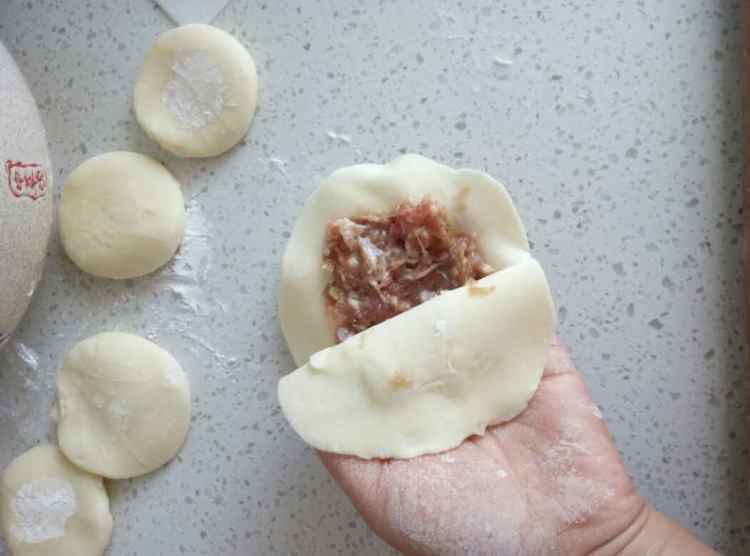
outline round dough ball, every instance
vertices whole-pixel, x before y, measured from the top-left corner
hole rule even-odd
[[[99,277],[118,279],[135,278],[152,272],[168,262],[177,250],[184,236],[186,216],[183,197],[180,185],[164,166],[147,156],[130,152],[111,152],[94,157],[81,164],[70,176],[63,190],[59,211],[60,234],[63,245],[69,257],[84,271]]]
[[[73,463],[86,470],[112,479],[130,478],[154,471],[174,458],[183,444],[189,428],[191,408],[189,382],[181,366],[170,354],[153,343],[136,335],[114,332],[95,335],[77,344],[66,356],[57,378],[58,406],[59,413],[58,438],[61,450]]]
[[[246,133],[253,119],[257,102],[257,77],[255,65],[251,56],[241,43],[224,31],[208,25],[192,24],[171,30],[161,35],[147,55],[141,75],[135,86],[134,105],[137,120],[146,133],[168,151],[182,157],[208,157],[220,154],[235,146]]]
[[[97,556],[103,554],[111,539],[113,523],[109,508],[109,499],[101,478],[82,471],[71,464],[55,446],[45,445],[30,450],[13,461],[3,475],[0,487],[0,527],[13,556],[58,556],[62,555]]]

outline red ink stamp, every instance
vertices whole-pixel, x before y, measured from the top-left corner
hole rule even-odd
[[[11,192],[16,198],[27,197],[32,200],[36,200],[46,195],[48,190],[48,179],[46,170],[41,164],[35,163],[23,163],[18,161],[8,160],[4,163],[7,176],[7,184]]]

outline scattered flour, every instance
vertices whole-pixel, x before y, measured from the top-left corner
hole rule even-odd
[[[571,525],[583,523],[595,513],[606,500],[614,496],[614,491],[597,481],[571,474],[560,476],[557,481],[558,494],[561,506],[561,515],[563,522]]]
[[[13,351],[8,350],[7,355],[15,354],[16,358],[20,362],[19,371],[19,378],[23,379],[25,389],[29,391],[40,391],[47,388],[46,379],[41,372],[39,355],[32,348],[21,342],[16,341],[12,345]]]
[[[560,441],[560,445],[565,447],[570,448],[575,451],[582,454],[591,455],[592,453],[588,447],[584,444],[562,439]]]
[[[579,467],[582,461],[590,461],[594,453],[588,441],[583,423],[579,420],[567,417],[560,422],[560,437],[557,443],[551,445],[540,455],[535,463],[540,474],[546,482],[551,493],[546,512],[557,517],[560,523],[567,525],[581,524],[598,511],[615,493],[606,478],[591,478],[582,474]]]
[[[63,480],[55,478],[47,478],[31,482],[24,485],[18,490],[12,503],[14,521],[11,527],[11,533],[24,543],[35,544],[65,536],[65,527],[67,522],[77,511],[77,499],[71,484]]]
[[[211,249],[210,240],[212,233],[211,227],[201,208],[195,196],[187,203],[187,223],[184,241],[167,270],[159,276],[156,284],[167,288],[185,311],[193,315],[208,315],[215,306],[224,311],[224,307],[202,287],[206,282],[211,269]]]
[[[270,157],[269,160],[270,164],[285,178],[288,179],[287,165],[286,161],[279,157]]]
[[[37,285],[37,280],[33,280],[29,287],[29,289],[27,292],[27,297],[31,298],[33,295],[36,289]]]
[[[493,62],[497,65],[507,67],[512,65],[513,61],[509,59],[502,57],[498,55],[494,57]]]
[[[430,551],[441,554],[456,554],[520,556],[527,554],[555,554],[555,539],[543,525],[534,522],[527,496],[517,494],[511,482],[498,480],[502,473],[509,474],[492,459],[483,459],[483,453],[468,453],[465,446],[452,456],[455,464],[445,465],[445,454],[416,466],[406,462],[399,462],[386,468],[379,482],[386,490],[384,503],[389,526],[401,532],[410,541],[408,547],[419,553]]]
[[[209,54],[204,51],[180,51],[175,54],[172,63],[172,75],[162,93],[161,101],[184,127],[196,129],[204,128],[218,119],[225,105],[226,88],[221,70],[214,62]]]
[[[39,367],[39,358],[37,353],[31,348],[20,342],[16,342],[14,346],[17,355],[29,370],[36,371]]]
[[[343,144],[351,144],[352,140],[350,136],[345,134],[340,134],[330,130],[327,133],[328,138],[333,141],[337,141]]]
[[[181,370],[178,366],[174,365],[169,365],[165,371],[165,381],[167,386],[176,386],[180,382],[181,374]]]

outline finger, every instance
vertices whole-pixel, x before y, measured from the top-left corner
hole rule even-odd
[[[384,510],[382,506],[384,499],[380,490],[384,468],[387,464],[382,460],[364,460],[359,458],[326,452],[318,452],[324,465],[334,479],[348,496],[357,510],[370,527],[382,538],[387,542],[395,546],[399,542],[399,538],[394,538],[384,526]]]
[[[352,498],[374,498],[382,464],[379,460],[364,460],[356,457],[320,451],[319,455],[323,464],[331,475]]]

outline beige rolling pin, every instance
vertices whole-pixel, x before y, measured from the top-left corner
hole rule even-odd
[[[0,43],[0,348],[6,342],[25,312],[41,276],[51,227],[53,198],[52,189],[53,178],[45,131],[34,100],[18,68],[7,50]]]

